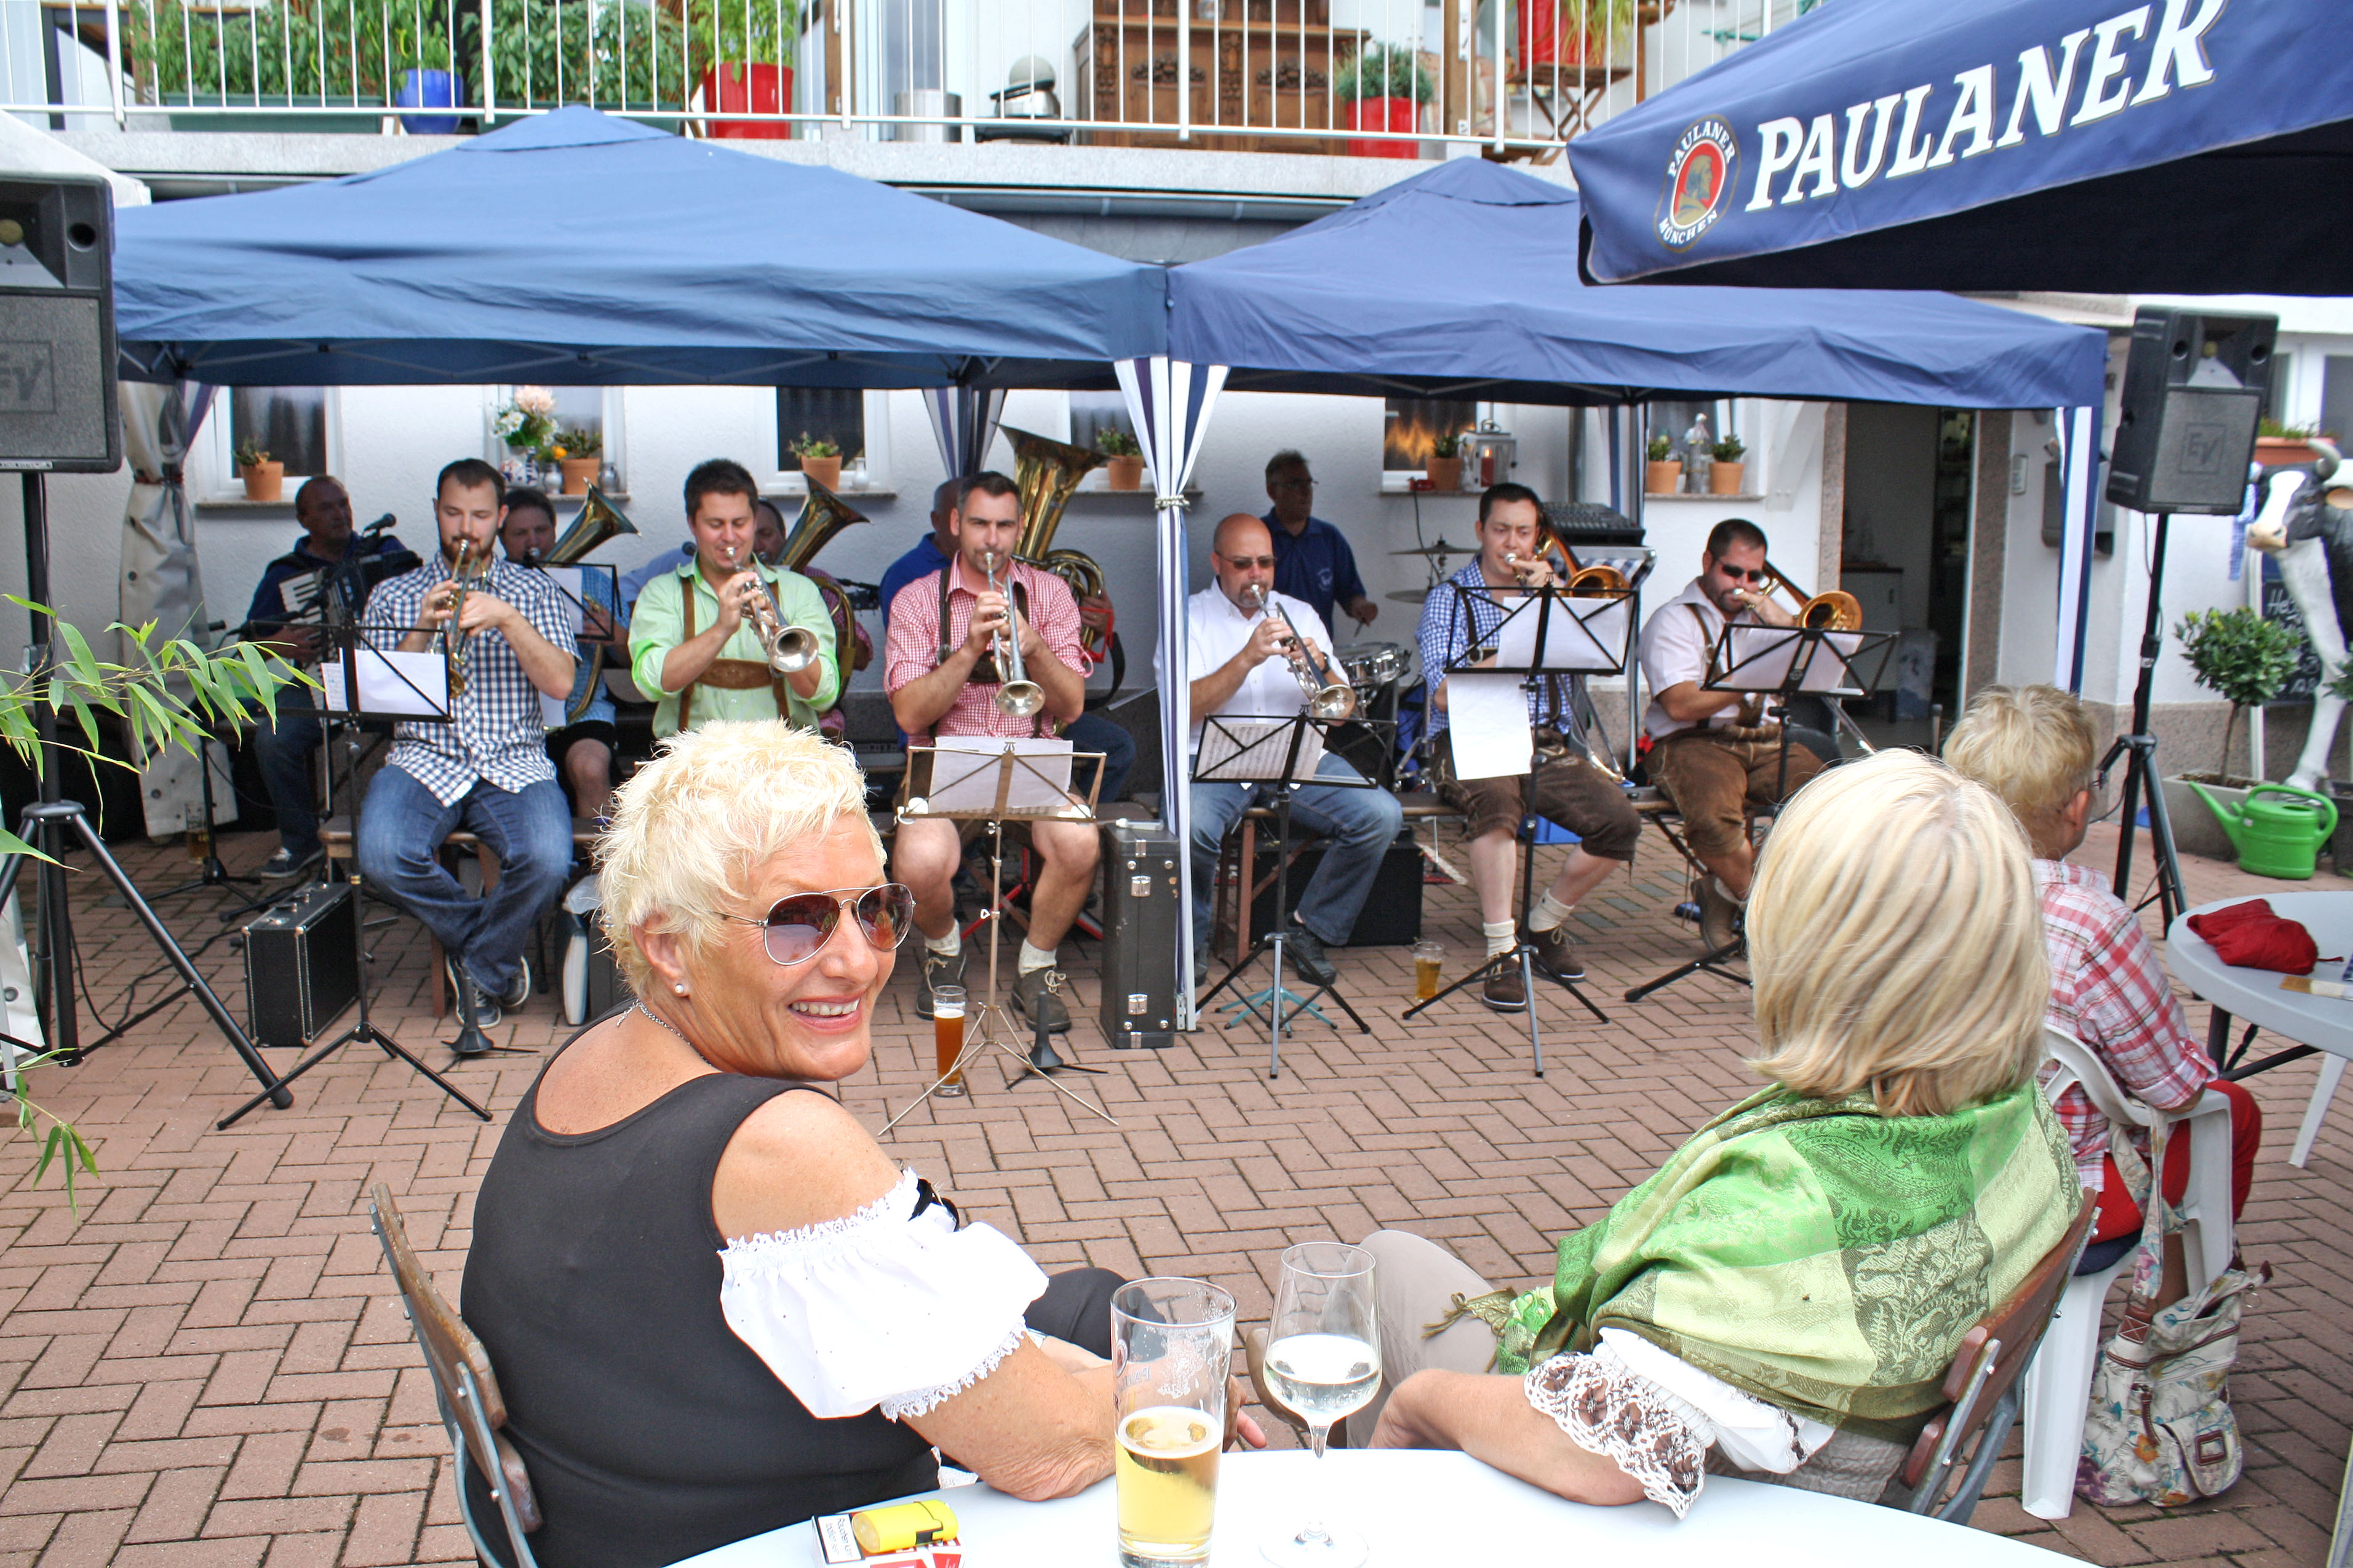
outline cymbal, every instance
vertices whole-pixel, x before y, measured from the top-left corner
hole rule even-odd
[[[1436,544],[1412,549],[1391,551],[1392,556],[1431,556],[1461,555],[1475,553],[1478,547],[1474,545],[1457,546],[1447,542],[1442,537]]]
[[[1429,588],[1418,589],[1392,591],[1384,595],[1388,601],[1404,604],[1423,604],[1432,590]]]

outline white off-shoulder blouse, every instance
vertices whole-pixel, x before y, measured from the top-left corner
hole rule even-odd
[[[722,1251],[721,1308],[728,1324],[815,1416],[846,1418],[876,1408],[892,1421],[923,1414],[987,1376],[1022,1341],[1024,1310],[1046,1289],[1046,1275],[1014,1242],[986,1223],[961,1224],[954,1209],[909,1170],[884,1196],[849,1215],[798,1229],[730,1240]]]

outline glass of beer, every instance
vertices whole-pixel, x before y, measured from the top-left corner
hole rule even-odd
[[[1123,1286],[1113,1297],[1116,1485],[1120,1558],[1123,1568],[1198,1568],[1208,1557],[1219,1454],[1225,1440],[1228,1374],[1236,1309],[1230,1294],[1204,1281],[1179,1278],[1145,1278]]]
[[[1425,940],[1415,942],[1412,949],[1415,973],[1415,996],[1418,1001],[1430,1001],[1438,995],[1445,948],[1441,942]]]
[[[965,988],[955,985],[934,986],[934,1016],[937,1072],[942,1081],[936,1092],[943,1097],[962,1097],[967,1093],[957,1064],[964,1047],[966,1005]]]

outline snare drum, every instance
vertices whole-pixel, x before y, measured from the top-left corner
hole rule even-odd
[[[1350,685],[1364,698],[1404,676],[1409,666],[1409,651],[1404,645],[1386,642],[1372,643],[1363,642],[1347,645],[1337,651],[1336,658]]]

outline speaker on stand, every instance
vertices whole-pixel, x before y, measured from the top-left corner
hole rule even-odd
[[[2137,803],[2146,797],[2157,866],[2155,891],[2163,928],[2187,907],[2175,846],[2155,763],[2156,740],[2149,732],[2154,671],[2161,643],[2161,589],[2169,523],[2174,513],[2234,517],[2242,510],[2262,414],[2269,402],[2277,318],[2144,307],[2136,315],[2105,494],[2109,501],[2156,516],[2146,615],[2130,732],[2116,739],[2099,767],[2103,781],[2120,756],[2128,760],[2119,808],[2119,845],[2114,888],[2128,901]]]

